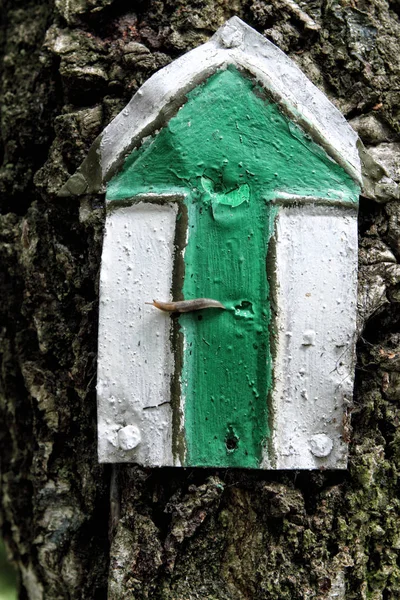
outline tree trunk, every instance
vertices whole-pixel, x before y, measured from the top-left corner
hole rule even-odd
[[[134,465],[102,466],[97,463],[95,395],[99,268],[104,218],[104,197],[87,197],[82,201],[56,198],[56,192],[82,161],[95,138],[153,72],[207,39],[228,18],[236,14],[288,53],[345,114],[375,157],[387,164],[396,180],[400,180],[399,107],[400,71],[398,53],[400,41],[399,0],[305,0],[298,5],[291,0],[187,0],[126,3],[122,0],[54,0],[2,0],[0,41],[2,52],[1,83],[0,256],[1,264],[0,393],[1,509],[3,534],[20,574],[20,598],[33,600],[78,599],[233,600],[396,599],[400,597],[399,436],[400,362],[400,204],[395,198],[384,206],[360,200],[360,327],[355,398],[348,430],[350,446],[349,471],[294,472],[197,469],[144,469]]]

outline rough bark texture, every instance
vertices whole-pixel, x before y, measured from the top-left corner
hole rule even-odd
[[[3,0],[0,6],[1,83],[0,254],[1,273],[0,388],[1,506],[3,534],[21,575],[21,597],[33,600],[77,599],[234,600],[293,600],[334,598],[384,600],[400,598],[399,435],[400,366],[400,203],[395,200],[381,206],[362,199],[360,214],[360,335],[355,399],[348,431],[351,453],[348,472],[262,472],[168,469],[146,470],[133,465],[114,468],[97,465],[95,388],[98,273],[104,216],[103,197],[86,197],[82,203],[54,198],[57,191],[82,160],[95,137],[152,73],[189,49],[205,41],[228,18],[235,13],[286,51],[344,113],[373,152],[400,180],[400,68],[398,55],[400,41],[399,0],[305,0],[297,6],[288,0],[170,0],[127,2],[116,0]]]

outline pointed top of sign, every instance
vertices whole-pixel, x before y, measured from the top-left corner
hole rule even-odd
[[[214,73],[231,65],[250,75],[266,90],[273,101],[317,143],[358,183],[362,182],[360,158],[357,145],[358,137],[341,113],[327,98],[281,50],[237,17],[233,17],[224,24],[207,43],[187,53],[153,75],[138,91],[127,105],[94,142],[86,158],[75,174],[71,176],[59,192],[60,196],[77,196],[103,191],[106,183],[122,165],[127,154],[145,138],[164,126],[186,101],[186,94]]]

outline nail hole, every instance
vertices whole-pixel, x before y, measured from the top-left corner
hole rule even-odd
[[[231,427],[230,427],[228,431],[228,433],[225,440],[225,444],[228,452],[232,452],[236,450],[238,448],[239,440],[239,439],[235,434]]]
[[[226,446],[228,450],[232,451],[236,449],[237,447],[237,439],[233,438],[230,438],[226,440]]]

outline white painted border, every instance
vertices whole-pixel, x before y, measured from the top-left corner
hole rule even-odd
[[[362,182],[360,161],[356,144],[358,137],[343,116],[317,87],[312,84],[292,60],[265,38],[243,22],[237,17],[233,17],[219,29],[210,41],[179,58],[152,76],[139,90],[125,108],[106,128],[93,145],[87,157],[78,170],[67,182],[60,192],[61,196],[96,192],[100,190],[129,151],[166,122],[183,102],[185,94],[219,69],[223,69],[231,64],[239,68],[248,70],[298,124],[314,138],[358,183]]]
[[[107,215],[101,269],[97,393],[98,403],[98,449],[100,462],[137,462],[145,466],[161,466],[174,465],[172,453],[172,411],[170,403],[170,388],[174,367],[174,361],[170,346],[170,315],[145,304],[155,299],[170,299],[174,254],[174,241],[178,204],[173,202],[161,204],[139,202],[112,211]]]
[[[344,417],[352,396],[354,373],[354,360],[357,289],[357,211],[318,205],[281,207],[276,221],[275,240],[276,245],[275,302],[277,307],[274,367],[274,386],[272,396],[273,455],[265,459],[263,468],[292,469],[314,469],[319,467],[345,469],[347,465],[347,445],[342,438]]]
[[[355,208],[324,205],[326,204],[282,206],[276,219],[274,240],[276,247],[274,282],[277,313],[275,321],[274,380],[272,395],[272,438],[261,469],[282,469],[347,468],[347,445],[342,438],[343,426],[342,420],[351,401],[354,373],[354,341],[356,306],[357,250],[357,216]],[[135,204],[117,208],[108,214],[102,261],[100,304],[98,379],[99,462],[136,462],[145,466],[180,466],[179,460],[172,457],[172,412],[170,404],[170,385],[174,370],[174,362],[170,344],[170,316],[144,303],[156,298],[170,298],[174,255],[174,241],[179,197],[172,195],[162,204],[151,203],[146,195],[134,199]],[[184,410],[182,397],[179,411]],[[321,319],[321,309],[327,318]]]

